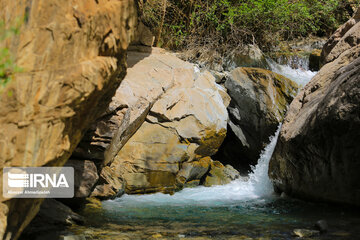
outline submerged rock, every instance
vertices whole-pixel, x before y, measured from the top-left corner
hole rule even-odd
[[[267,70],[255,68],[237,68],[231,72],[231,77],[226,80],[225,85],[231,98],[231,102],[228,108],[230,118],[229,125],[231,129],[229,136],[222,146],[219,152],[215,157],[240,169],[245,165],[256,164],[261,151],[269,141],[269,137],[275,132],[279,124],[283,120],[288,106],[297,93],[298,85],[294,82],[280,75]]]
[[[338,44],[344,43],[345,47],[339,45],[339,49],[347,49],[331,62],[323,66],[317,75],[309,82],[292,103],[283,124],[279,139],[269,166],[269,175],[278,191],[283,191],[290,195],[302,198],[360,205],[360,164],[358,160],[360,155],[360,118],[360,44],[352,47],[346,43],[347,34],[343,38],[339,40]],[[347,33],[357,31],[359,25],[355,24]]]

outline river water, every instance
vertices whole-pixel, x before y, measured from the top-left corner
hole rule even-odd
[[[148,195],[125,195],[120,198],[103,202],[102,208],[89,210],[84,212],[88,220],[85,226],[77,226],[70,229],[73,233],[82,235],[89,239],[294,239],[293,230],[298,228],[313,229],[315,223],[319,220],[325,220],[329,226],[329,231],[312,239],[360,239],[360,215],[352,209],[317,203],[311,203],[275,195],[272,185],[268,177],[268,164],[275,146],[281,125],[268,145],[263,151],[257,165],[253,169],[248,180],[237,180],[223,186],[187,188],[172,195],[159,193]],[[303,69],[296,69],[270,62],[272,70],[288,77],[301,85],[305,85],[316,73]]]

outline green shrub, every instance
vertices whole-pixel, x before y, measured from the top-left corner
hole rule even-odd
[[[256,43],[264,50],[270,49],[280,40],[286,40],[313,35],[323,36],[328,35],[332,32],[349,17],[345,7],[351,3],[358,4],[360,0],[245,0],[150,0],[145,4],[143,19],[145,23],[151,27],[157,37],[156,41],[158,45],[172,49],[194,48],[208,44],[210,48],[222,48],[226,49],[233,48],[245,43]],[[164,25],[158,28],[162,18],[164,3],[166,7]]]

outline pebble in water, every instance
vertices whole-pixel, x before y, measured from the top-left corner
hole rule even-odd
[[[302,238],[303,237],[309,237],[316,236],[320,234],[320,231],[316,230],[300,229],[294,229],[293,231],[295,235]]]

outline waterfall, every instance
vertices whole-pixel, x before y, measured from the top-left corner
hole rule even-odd
[[[276,144],[281,127],[280,124],[274,136],[270,137],[270,142],[262,152],[257,165],[253,167],[253,171],[249,176],[248,180],[238,179],[226,185],[209,187],[200,186],[193,188],[187,188],[172,195],[158,193],[147,195],[125,195],[115,200],[109,200],[104,202],[104,206],[116,204],[118,207],[122,207],[138,205],[189,205],[204,205],[209,206],[216,205],[220,205],[242,201],[246,201],[259,199],[269,197],[273,194],[273,187],[268,175],[268,165]]]
[[[270,59],[267,59],[267,62],[270,67],[270,70],[274,72],[282,75],[294,81],[298,84],[303,87],[304,86],[315,76],[317,72],[314,72],[309,70],[305,68],[301,68],[301,67],[296,69],[292,68],[289,64],[285,65],[281,65]]]

